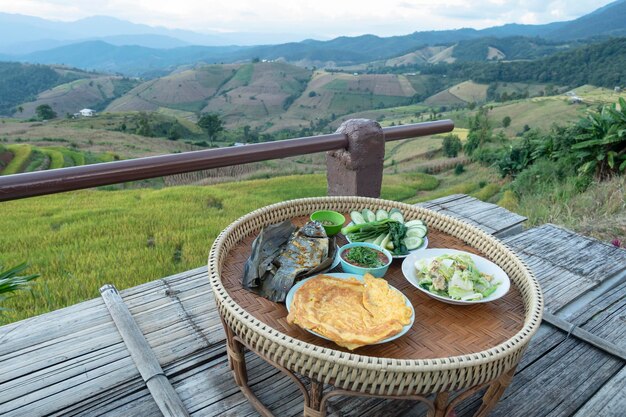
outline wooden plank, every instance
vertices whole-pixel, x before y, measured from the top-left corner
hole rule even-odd
[[[501,236],[518,233],[522,230],[522,223],[528,219],[524,217],[493,204],[483,202],[475,198],[461,194],[457,194],[418,204],[419,206],[443,213],[462,220],[479,228],[490,234]]]
[[[134,362],[156,403],[164,416],[189,416],[188,412],[164,373],[157,358],[119,294],[116,288],[111,285],[105,285],[100,291],[111,316]]]
[[[623,417],[626,409],[626,390],[623,388],[626,387],[626,367],[623,367],[622,370],[609,381],[589,400],[572,416],[575,417],[586,417],[591,416],[614,417]]]
[[[34,348],[27,345],[24,350],[30,351],[25,354],[19,352],[11,353],[12,358],[0,362],[3,371],[7,365],[14,365],[12,379],[0,385],[0,413],[21,409],[23,414],[45,414],[80,401],[87,396],[98,396],[119,386],[120,382],[138,376],[127,372],[132,368],[126,361],[128,355],[109,317],[106,325],[94,327],[94,337],[91,341],[88,333],[82,334],[82,342],[77,344],[71,326],[66,325],[75,319],[69,314],[48,313],[52,319],[63,318],[55,321],[63,331],[59,337]],[[171,296],[165,296],[167,288],[159,279],[159,285],[149,283],[142,287],[151,290],[142,295],[136,288],[131,290],[135,296],[130,301],[137,304],[131,309],[160,359],[169,364],[181,358],[191,357],[190,361],[202,362],[207,358],[195,357],[193,353],[205,349],[210,345],[225,340],[206,277],[206,269],[202,268],[202,276],[197,277],[197,284],[190,285],[190,281],[184,279],[184,274],[173,280],[176,284],[170,288]],[[106,310],[100,301],[100,314],[108,317]],[[23,358],[38,358],[25,362],[14,359]],[[16,331],[25,333],[29,330],[24,328]],[[199,291],[200,282],[206,291]],[[91,316],[82,318],[90,322]],[[79,320],[76,327],[83,328]],[[73,387],[69,392],[63,390]],[[147,298],[153,300],[146,303]],[[25,410],[40,410],[31,412]]]
[[[626,269],[626,251],[592,238],[586,237],[555,225],[547,224],[539,227],[530,229],[519,235],[506,239],[507,243],[519,254],[523,256],[531,255],[537,258],[543,259],[575,274],[581,276],[585,276],[588,280],[600,282]]]
[[[97,299],[81,303],[50,313],[45,314],[0,327],[0,358],[41,343],[52,341],[60,334],[67,334],[77,330],[89,328],[109,323],[111,319],[99,315],[104,305],[102,300]]]
[[[542,325],[543,335],[539,340],[533,340],[517,371],[512,383],[490,415],[496,417],[524,417],[528,416],[559,417],[570,417],[589,400],[607,383],[624,367],[624,362],[574,338],[570,338],[562,331]],[[480,399],[475,396],[470,400],[460,405],[457,410],[458,417],[471,416],[480,404]]]
[[[193,296],[184,298],[181,302],[171,302],[159,309],[145,312],[136,311],[138,322],[159,353],[161,359],[167,362],[173,357],[204,348],[208,345],[222,341],[224,337],[219,320],[215,315],[209,318],[210,311],[215,309],[211,295],[197,293]],[[8,385],[1,385],[7,390],[11,390],[11,385],[19,382],[18,376],[33,377],[39,368],[48,374],[44,379],[48,385],[54,381],[54,374],[58,369],[64,373],[60,380],[68,378],[73,369],[79,373],[90,370],[81,367],[94,361],[94,368],[98,365],[97,358],[107,354],[112,361],[111,354],[123,352],[124,348],[113,325],[108,325],[108,333],[99,333],[90,339],[88,334],[81,333],[82,337],[74,341],[71,335],[63,338],[63,342],[51,347],[47,347],[40,353],[45,355],[44,359],[25,364],[15,361],[7,361],[2,363],[12,381],[5,381]],[[72,360],[82,364],[78,367],[67,366]],[[36,388],[36,381],[29,381],[28,385],[32,388]],[[198,333],[200,326],[208,331]],[[91,370],[92,375],[97,374],[97,368]],[[194,327],[190,323],[200,320]],[[187,339],[183,346],[176,346]],[[181,309],[187,313],[179,313]],[[77,340],[82,342],[76,346]]]
[[[22,389],[28,392],[44,389],[48,386],[75,378],[81,380],[83,375],[87,373],[93,378],[104,372],[103,363],[111,363],[122,360],[128,355],[123,344],[119,339],[116,344],[94,351],[88,350],[70,360],[62,361],[58,364],[46,366],[42,368],[27,367],[25,371],[19,369],[19,364],[16,364],[18,374],[14,374],[11,380],[2,385],[3,390],[0,394],[0,398],[4,395],[20,396],[25,394],[19,391]],[[163,362],[167,363],[207,347],[207,342],[198,339],[195,332],[190,333],[190,329],[186,322],[175,323],[169,326],[162,322],[163,329],[148,335],[156,352]],[[209,334],[207,338],[209,344],[213,344],[211,339],[218,341],[223,340],[220,321],[214,320],[210,327],[206,321],[199,324],[208,329],[213,328],[214,337]],[[48,391],[41,396],[48,397],[53,393]]]
[[[530,229],[504,240],[529,266],[539,281],[545,294],[546,306],[549,311],[555,313],[581,296],[591,289],[595,288],[605,281],[622,272],[626,269],[626,251],[616,248],[594,239],[578,235],[568,230],[550,224]]]
[[[61,335],[70,335],[82,330],[88,331],[97,329],[101,326],[109,326],[111,322],[110,317],[105,312],[103,300],[99,298],[84,302],[45,314],[0,327],[0,361],[28,352],[28,348],[46,348],[55,344]],[[208,281],[206,268],[196,268],[187,274],[183,273],[168,277],[166,281],[160,280],[153,281],[124,291],[124,295],[129,294],[128,305],[131,310],[135,307],[139,307],[149,299],[159,303],[167,302],[163,295],[167,288],[164,282],[174,285],[184,282],[189,282],[189,285],[206,285]]]
[[[156,410],[156,412],[134,413],[126,413],[120,415],[158,415],[158,408],[137,371],[136,377],[131,379],[118,380],[116,384],[108,389],[89,395],[84,395],[67,404],[64,408],[58,409],[50,415],[67,416],[78,416],[107,414],[107,410],[136,406],[128,403],[137,401],[142,403],[141,407],[147,410]],[[180,358],[178,361],[162,367],[176,388],[176,380],[187,373],[196,372],[206,364],[221,358],[220,360],[225,360],[225,348],[223,342],[189,356]]]
[[[469,196],[464,194],[452,194],[450,195],[431,200],[422,203],[416,204],[418,205],[426,208],[430,208],[436,206],[451,202],[452,201],[464,198]]]

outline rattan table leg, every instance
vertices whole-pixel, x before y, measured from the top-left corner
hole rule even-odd
[[[325,403],[322,409],[322,400],[324,387],[323,383],[312,380],[310,381],[309,396],[309,405],[305,404],[304,411],[304,417],[326,417],[326,407]]]
[[[448,401],[450,396],[449,392],[441,392],[436,395],[434,402],[433,403],[435,409],[429,412],[429,417],[447,417]]]
[[[514,367],[503,374],[491,384],[485,393],[482,400],[482,404],[473,417],[486,417],[495,406],[506,389],[510,384],[515,373],[516,367]]]
[[[238,386],[247,385],[248,379],[247,370],[244,353],[244,346],[236,340],[234,333],[230,327],[226,325],[222,319],[223,326],[226,334],[226,349],[230,368],[234,374],[235,380]]]

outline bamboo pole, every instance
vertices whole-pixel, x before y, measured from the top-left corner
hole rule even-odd
[[[113,320],[132,358],[155,402],[165,417],[179,417],[190,416],[184,405],[161,368],[158,360],[118,292],[114,285],[106,285],[100,288],[100,293]]]

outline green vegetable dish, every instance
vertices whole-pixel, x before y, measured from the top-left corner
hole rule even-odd
[[[494,282],[493,276],[479,271],[471,257],[463,254],[456,255],[443,255],[429,259],[423,259],[416,262],[418,286],[434,294],[456,300],[469,301],[481,300],[488,297],[495,292],[500,282]]]
[[[364,268],[378,268],[388,264],[388,259],[386,255],[378,250],[367,247],[354,247],[346,250],[341,255],[345,261],[353,265]]]
[[[342,234],[348,237],[351,242],[364,242],[371,243],[388,250],[395,256],[405,256],[411,251],[420,248],[425,242],[425,237],[428,233],[427,226],[420,220],[413,220],[405,222],[402,212],[395,207],[389,211],[383,209],[379,209],[375,212],[369,209],[365,209],[361,211],[355,210],[350,213],[352,223],[341,230]]]

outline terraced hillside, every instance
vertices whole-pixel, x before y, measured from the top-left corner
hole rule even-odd
[[[495,104],[489,114],[494,121],[494,126],[499,127],[498,123],[506,116],[511,117],[511,125],[503,130],[509,135],[514,135],[523,130],[526,125],[532,128],[548,129],[554,124],[566,124],[577,120],[582,117],[590,110],[594,109],[599,105],[609,103],[616,103],[620,97],[626,98],[626,92],[616,92],[612,90],[587,85],[575,89],[571,92],[583,101],[579,103],[572,103],[571,96],[564,94],[546,97],[540,97]]]
[[[384,66],[390,67],[406,65],[425,64],[425,63],[434,64],[441,62],[451,63],[455,61],[452,55],[454,46],[426,46],[428,47],[421,48],[415,51],[384,61]]]
[[[8,175],[20,173],[60,168],[112,161],[119,157],[111,152],[96,154],[89,152],[83,152],[71,150],[60,146],[51,146],[41,147],[28,144],[13,144],[5,146],[0,145],[0,175]]]
[[[270,118],[282,114],[304,91],[310,78],[311,74],[308,70],[288,64],[278,62],[246,64],[239,67],[208,101],[202,112],[215,112],[221,114],[228,124],[238,123],[243,119],[249,119],[251,125],[260,125],[254,121]]]
[[[130,91],[107,106],[106,111],[113,112],[136,111],[156,111],[162,108],[175,109],[191,113],[200,111],[206,104],[207,100],[216,94],[221,86],[233,77],[239,67],[238,65],[212,65],[178,72],[170,75],[145,82]]]
[[[229,127],[248,125],[263,131],[272,132],[285,129],[298,129],[316,125],[320,119],[333,119],[341,115],[369,109],[392,107],[411,103],[417,94],[426,95],[433,78],[429,76],[422,79],[410,79],[406,75],[386,74],[355,74],[318,71],[312,74],[309,70],[281,62],[259,62],[255,63],[207,66],[184,71],[143,83],[111,103],[106,110],[112,112],[137,111],[155,111],[195,121],[198,112],[217,112]]]
[[[57,86],[51,89],[39,93],[36,99],[21,105],[22,111],[15,114],[16,117],[29,119],[36,116],[35,109],[40,105],[48,104],[56,112],[58,116],[63,117],[67,114],[71,115],[85,108],[90,108],[98,111],[102,110],[115,98],[123,95],[139,83],[138,81],[118,76],[100,76],[91,78],[84,78],[63,84]]]
[[[472,81],[465,81],[438,93],[426,99],[424,104],[431,105],[452,105],[465,104],[473,102],[485,102],[487,98],[487,93],[488,85],[484,84],[479,84]]]
[[[372,109],[378,109],[410,104],[417,92],[407,77],[403,75],[387,74],[361,74],[331,73],[323,71],[317,71],[313,76],[302,95],[291,105],[285,114],[278,119],[271,120],[273,126],[269,131],[289,128],[296,129],[300,127],[308,127],[309,124],[313,125],[321,119],[332,120],[342,115]]]
[[[205,66],[176,73],[143,83],[111,103],[106,110],[111,112],[134,111],[157,111],[195,120],[197,112],[217,112],[223,117],[227,124],[232,125],[246,118],[254,120],[271,116],[281,113],[302,93],[310,76],[310,72],[302,68],[278,62]]]
[[[524,98],[542,96],[548,91],[553,91],[551,94],[558,91],[563,91],[562,87],[548,86],[547,84],[535,83],[508,82],[479,83],[469,80],[462,82],[440,91],[424,100],[424,104],[435,106],[439,106],[460,105],[472,103],[484,103],[488,101],[507,101],[514,98]],[[418,77],[424,78],[428,76],[422,75]]]
[[[38,147],[60,146],[73,150],[98,154],[110,152],[116,154],[124,159],[201,149],[196,146],[189,144],[182,140],[174,141],[168,140],[164,137],[150,137],[139,135],[134,133],[136,125],[135,119],[138,114],[104,114],[97,117],[71,120],[67,119],[52,120],[46,123],[11,120],[4,120],[0,125],[0,144],[6,145],[13,144],[27,144]],[[119,130],[126,124],[126,133]],[[149,120],[155,120],[157,115],[151,115]],[[196,127],[190,122],[189,129]],[[163,120],[174,120],[164,116]]]

